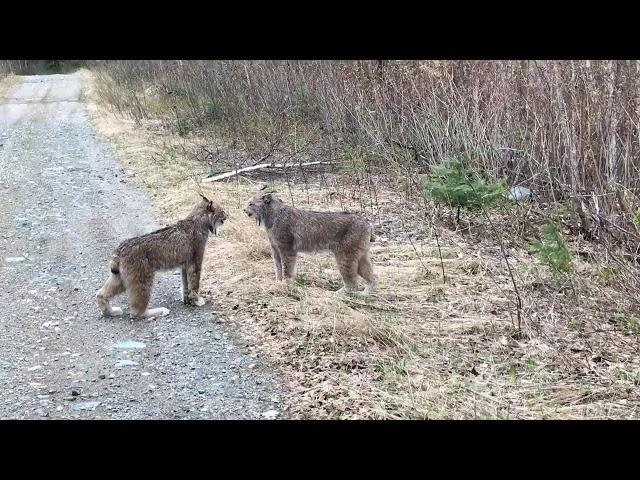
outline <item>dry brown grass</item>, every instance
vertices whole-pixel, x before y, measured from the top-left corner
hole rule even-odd
[[[441,238],[447,281],[443,285],[439,255],[432,235],[413,246],[401,237],[378,240],[372,249],[372,259],[380,279],[380,294],[378,299],[339,297],[334,293],[341,283],[331,255],[303,255],[298,267],[298,279],[294,287],[276,284],[266,236],[241,210],[254,185],[243,179],[200,186],[207,196],[224,205],[230,216],[220,237],[211,240],[204,264],[203,293],[227,321],[232,322],[251,346],[269,357],[281,370],[291,391],[289,408],[295,417],[306,418],[632,418],[638,417],[640,370],[637,335],[632,332],[637,319],[624,313],[624,305],[616,293],[597,283],[599,274],[591,265],[579,261],[578,297],[574,297],[522,250],[509,251],[523,295],[525,327],[520,335],[514,327],[511,282],[496,246],[467,243],[451,231]],[[89,72],[84,72],[88,87],[89,109],[97,129],[120,148],[123,163],[136,181],[147,188],[162,224],[183,216],[197,196],[196,179],[204,173],[202,165],[174,153],[183,139],[162,136],[151,123],[142,127],[114,115],[98,104]],[[308,192],[294,185],[291,191],[281,182],[273,184],[287,200],[292,196],[297,204],[337,210],[342,205],[358,209],[354,199],[327,195],[326,189],[311,183]],[[379,194],[381,218],[400,216],[393,191]],[[623,316],[611,323],[615,311]],[[329,187],[340,179],[329,178]]]

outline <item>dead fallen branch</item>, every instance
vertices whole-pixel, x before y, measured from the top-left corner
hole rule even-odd
[[[250,171],[270,168],[272,169],[297,167],[302,167],[323,164],[330,164],[334,162],[322,161],[315,161],[313,162],[282,164],[262,164],[234,170],[210,177],[204,178],[202,182],[213,182],[236,176],[237,175]]]

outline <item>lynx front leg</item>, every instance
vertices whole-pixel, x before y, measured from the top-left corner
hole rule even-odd
[[[197,306],[202,306],[205,304],[205,300],[199,295],[199,285],[200,281],[201,269],[200,265],[192,264],[187,267],[187,274],[189,287],[188,294],[188,303]]]
[[[279,281],[283,280],[283,271],[282,258],[280,253],[277,247],[275,247],[272,243],[270,244],[275,270],[276,276],[276,280]]]
[[[284,278],[287,283],[292,283],[295,279],[296,264],[297,256],[295,252],[284,252],[280,251],[283,274]]]

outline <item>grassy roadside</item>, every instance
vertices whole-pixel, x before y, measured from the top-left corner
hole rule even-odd
[[[450,232],[441,239],[448,282],[443,284],[435,241],[429,237],[416,247],[401,237],[375,242],[371,256],[380,279],[380,298],[374,301],[340,298],[333,293],[341,282],[330,255],[303,255],[299,264],[299,280],[292,289],[275,283],[266,236],[241,211],[254,186],[244,179],[200,185],[198,179],[206,174],[206,167],[181,154],[189,138],[168,136],[158,124],[148,121],[140,125],[116,115],[99,103],[90,72],[83,71],[90,117],[97,130],[114,144],[131,178],[147,189],[161,224],[182,217],[197,196],[198,189],[225,206],[230,216],[222,235],[210,242],[204,266],[203,293],[248,341],[280,367],[291,391],[289,411],[298,418],[635,418],[638,414],[640,371],[637,342],[632,332],[638,320],[630,316],[614,317],[615,296],[577,298],[555,287],[550,275],[521,250],[510,251],[523,285],[526,317],[541,334],[523,337],[514,334],[508,275],[496,248],[465,242]],[[337,209],[342,205],[358,209],[353,199],[328,194],[327,188],[312,184],[309,190],[275,181],[275,187],[298,205]],[[384,219],[403,214],[394,211],[393,191],[383,192],[379,199]],[[578,266],[584,273],[582,291],[589,292],[596,275],[585,261]]]

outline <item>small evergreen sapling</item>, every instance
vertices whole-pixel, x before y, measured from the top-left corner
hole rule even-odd
[[[447,158],[443,162],[432,167],[432,174],[422,182],[425,195],[438,204],[444,204],[457,209],[456,222],[459,223],[460,209],[473,210],[492,207],[505,198],[507,190],[504,181],[490,183],[486,181],[478,170],[466,168],[462,162],[455,158]]]

